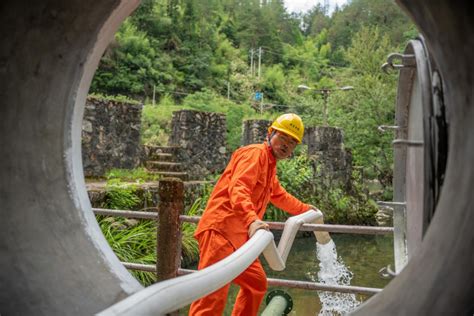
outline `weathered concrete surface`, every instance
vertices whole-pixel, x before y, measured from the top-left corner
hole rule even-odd
[[[5,0],[0,3],[0,101],[0,217],[0,313],[7,315],[90,315],[108,306],[140,288],[119,263],[103,239],[90,209],[83,178],[80,148],[81,117],[89,84],[101,54],[121,21],[131,12],[137,1],[102,0],[39,1]],[[354,314],[361,315],[472,315],[474,311],[474,228],[474,204],[471,199],[474,188],[474,82],[474,22],[467,1],[439,0],[398,0],[406,7],[422,30],[443,76],[450,122],[449,155],[444,185],[436,212],[420,249],[400,275],[391,282],[385,290],[371,299]]]
[[[102,53],[123,19],[135,8],[139,1],[99,0],[43,1],[7,0],[0,3],[0,87],[0,176],[0,315],[91,315],[142,288],[137,281],[124,269],[107,244],[91,211],[85,188],[81,159],[81,121],[89,84]]]

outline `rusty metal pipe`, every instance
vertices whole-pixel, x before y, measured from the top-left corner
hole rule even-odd
[[[379,293],[383,289],[366,287],[354,286],[330,285],[314,282],[283,279],[267,278],[268,284],[270,286],[276,286],[294,288],[308,290],[327,291],[345,293],[363,294],[368,295],[373,295]],[[179,275],[184,275],[196,272],[196,270],[186,269],[182,269],[177,270]]]

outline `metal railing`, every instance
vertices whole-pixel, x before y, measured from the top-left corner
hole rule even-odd
[[[283,279],[267,278],[269,286],[277,286],[318,291],[330,291],[344,293],[349,293],[369,295],[373,295],[378,293],[382,290],[378,288],[352,286],[330,285],[314,282]],[[308,232],[315,231],[322,231],[336,233],[364,234],[377,235],[393,234],[395,228],[391,227],[359,226],[351,225],[317,224],[310,224],[306,223],[301,225],[299,230]],[[97,208],[93,208],[94,214],[100,215],[131,218],[156,220],[158,217],[158,212],[145,212],[125,210],[116,210]],[[157,269],[156,265],[126,262],[121,262],[127,269],[148,272],[156,273]],[[198,223],[201,217],[194,216],[180,215],[179,217],[181,222]],[[271,230],[283,230],[285,223],[277,222],[267,222]],[[177,275],[184,275],[196,272],[197,270],[178,268]]]
[[[98,314],[102,316],[119,315],[164,315],[190,304],[197,299],[215,291],[231,281],[239,275],[253,262],[257,259],[259,255],[263,254],[270,267],[274,270],[280,271],[284,269],[289,252],[300,226],[305,223],[322,220],[322,213],[318,210],[309,210],[304,213],[289,218],[286,223],[277,249],[272,232],[264,230],[259,230],[241,247],[224,259],[210,266],[196,272],[161,282],[148,287],[143,290],[128,297]]]
[[[356,294],[373,295],[379,293],[382,289],[377,288],[353,286],[330,285],[314,282],[304,281],[273,278],[267,278],[268,286],[275,286],[292,288],[308,290],[321,291],[330,291],[335,292]],[[127,269],[140,271],[151,272],[156,272],[156,266],[149,264],[142,264],[125,262],[121,262]],[[198,270],[187,269],[179,268],[178,271],[178,275],[184,275],[193,273]]]
[[[272,230],[284,230],[277,250],[271,232],[260,230],[243,246],[230,256],[214,265],[199,271],[184,269],[180,268],[180,233],[180,222],[198,223],[201,217],[180,215],[184,211],[183,198],[183,187],[182,182],[171,180],[164,180],[160,185],[160,203],[157,212],[150,212],[93,208],[94,214],[99,215],[153,220],[157,220],[158,230],[157,238],[160,246],[157,250],[157,266],[137,263],[122,262],[126,268],[130,269],[156,273],[160,282],[148,287],[103,311],[98,315],[120,315],[168,313],[185,306],[198,298],[214,291],[233,280],[240,273],[263,252],[271,268],[275,270],[284,270],[285,262],[297,231],[303,231],[366,234],[393,234],[393,227],[377,227],[321,224],[313,224],[316,218],[322,218],[322,214],[318,211],[309,211],[300,215],[292,217],[285,223],[275,222],[267,222]],[[364,287],[332,285],[304,281],[276,279],[268,278],[268,285],[273,286],[282,286],[309,290],[326,291],[372,295],[378,293],[381,289]],[[183,296],[183,289],[191,289],[187,295]],[[200,286],[192,286],[196,281]],[[171,240],[168,236],[177,236]],[[207,278],[206,282],[202,281],[203,277]]]
[[[273,234],[264,230],[258,230],[245,244],[229,256],[218,262],[206,268],[194,273],[163,281],[150,286],[128,297],[114,305],[96,315],[102,316],[121,315],[163,315],[170,313],[190,304],[201,297],[213,292],[230,282],[245,270],[262,252],[273,240]]]
[[[308,232],[315,231],[320,231],[336,233],[364,234],[373,235],[378,235],[393,234],[395,228],[391,227],[363,226],[351,225],[322,224],[303,224],[299,230]],[[142,219],[151,219],[156,220],[158,216],[158,212],[149,212],[125,210],[116,210],[97,208],[92,208],[93,212],[97,215]],[[200,216],[194,216],[180,215],[179,217],[180,221],[185,222],[193,223],[197,224],[200,220]],[[266,222],[272,230],[283,230],[285,224],[281,222]]]

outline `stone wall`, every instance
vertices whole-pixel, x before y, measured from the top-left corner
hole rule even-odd
[[[127,183],[125,182],[121,184],[122,188],[132,188],[135,195],[139,197],[140,203],[131,210],[157,211],[153,209],[157,207],[160,201],[159,194],[159,181],[154,182],[149,182],[137,184],[138,183]],[[184,204],[186,210],[190,208],[197,198],[201,197],[205,194],[207,189],[206,186],[212,185],[210,181],[188,181],[184,183]],[[91,205],[94,208],[102,208],[107,202],[109,198],[108,193],[109,187],[108,189],[105,182],[99,182],[95,183],[86,183],[86,187]]]
[[[337,185],[349,190],[352,170],[352,157],[350,151],[344,148],[343,139],[343,131],[335,127],[306,127],[304,137],[302,143],[308,146],[308,156],[312,159],[315,172],[315,176],[319,178],[319,183],[323,183],[328,187]],[[243,122],[242,145],[246,145],[254,143],[262,143],[267,134],[267,128],[271,125],[271,121],[263,120],[248,120]]]
[[[242,138],[241,142],[242,146],[264,142],[267,135],[268,128],[272,122],[268,120],[247,120],[243,122],[242,133]]]
[[[226,148],[226,137],[227,131],[226,122],[226,118],[224,114],[205,112],[190,110],[173,111],[172,126],[172,132],[169,139],[168,146],[178,146],[182,148],[179,154],[178,160],[183,163],[190,179],[203,179],[206,175],[223,172],[229,158]]]
[[[140,139],[141,117],[142,105],[103,99],[89,97],[87,100],[84,114],[82,132],[82,154],[84,173],[86,177],[98,177],[103,176],[105,172],[113,168],[132,169],[137,167],[140,163],[141,158]]]
[[[349,191],[351,186],[352,162],[352,156],[350,151],[344,148],[343,141],[344,137],[342,129],[335,127],[308,127],[305,131],[304,141],[308,146],[308,154],[313,160],[313,164],[315,172],[315,176],[319,178],[328,187],[341,186]]]

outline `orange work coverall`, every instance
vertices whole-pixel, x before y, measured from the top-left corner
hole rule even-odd
[[[203,269],[227,257],[249,240],[248,231],[250,224],[256,220],[262,220],[269,201],[277,207],[294,215],[300,214],[310,209],[310,205],[303,203],[287,192],[280,184],[276,176],[276,160],[269,146],[264,143],[245,146],[235,151],[230,161],[213,190],[206,208],[197,228],[195,235],[199,243],[200,257],[198,269]],[[249,316],[256,315],[267,289],[266,275],[258,258],[241,274],[232,282],[241,286],[231,315],[238,315]],[[223,315],[230,283],[222,288],[194,302],[191,306],[189,314],[193,316],[210,315]]]

